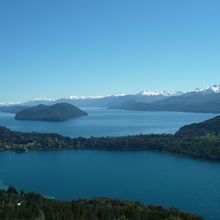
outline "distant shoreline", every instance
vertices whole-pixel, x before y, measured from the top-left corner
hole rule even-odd
[[[100,137],[82,138],[84,137],[72,138],[66,137],[57,134],[29,132],[20,132],[12,131],[4,127],[0,127],[0,151],[13,151],[19,153],[32,151],[65,150],[71,149],[76,150],[91,150],[114,151],[151,151],[172,153],[172,154],[189,157],[216,161],[220,162],[220,137],[217,136],[213,138],[206,136],[197,137],[179,136],[169,134],[135,135],[116,137]]]

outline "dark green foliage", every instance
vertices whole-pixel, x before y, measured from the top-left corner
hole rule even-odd
[[[8,189],[8,193],[17,194],[18,193],[16,189],[17,188],[15,188],[11,186],[9,186]]]
[[[181,136],[205,136],[209,135],[209,136],[213,135],[216,136],[220,136],[220,116],[218,116],[214,118],[200,123],[196,123],[182,127],[177,133],[176,135]]]
[[[72,149],[77,149],[81,150],[85,149],[90,150],[94,149],[99,150],[129,151],[140,151],[144,150],[166,152],[198,158],[201,158],[220,161],[220,136],[214,135],[192,136],[194,135],[179,135],[179,132],[175,135],[139,135],[119,137],[103,137],[97,138],[93,137],[89,138],[78,137],[73,139],[56,134],[45,134],[37,133],[19,132],[15,132],[3,127],[0,127],[0,151],[9,150],[19,152],[23,152],[31,150],[49,150]]]
[[[21,111],[16,114],[15,119],[20,120],[28,120],[47,121],[53,121],[51,122],[63,121],[67,120],[71,118],[75,118],[87,115],[87,113],[74,106],[70,104],[64,103],[61,103],[50,106],[44,105],[38,105],[34,107],[28,108]]]
[[[60,201],[47,199],[36,193],[19,193],[9,190],[7,191],[0,191],[0,219],[9,220],[202,220],[201,217],[190,214],[184,213],[176,209],[165,209],[159,206],[145,206],[137,202],[114,200],[105,198],[95,199],[84,199],[68,202],[62,202]]]

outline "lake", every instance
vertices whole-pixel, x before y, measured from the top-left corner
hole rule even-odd
[[[64,200],[94,197],[108,197],[141,201],[147,204],[161,205],[167,207],[176,207],[183,210],[201,214],[209,220],[220,220],[220,163],[216,163],[173,156],[173,155],[151,152],[116,152],[94,151],[82,151],[66,150],[64,151],[36,152],[31,152],[23,154],[19,154],[8,152],[0,153],[0,174],[3,184],[15,186],[26,191],[34,191],[39,192],[46,196],[53,197]]]
[[[144,133],[142,134],[157,133],[172,133],[176,132],[179,128],[187,124],[196,122],[200,122],[214,117],[214,114],[193,113],[171,112],[141,112],[135,111],[113,110],[93,108],[87,108],[83,110],[88,111],[88,116],[57,123],[51,122],[25,121],[21,121],[15,120],[13,114],[0,113],[0,125],[5,126],[13,130],[22,131],[54,132],[63,135],[72,137],[85,136],[83,137],[98,136],[119,136],[137,134]]]
[[[148,204],[161,205],[167,207],[176,207],[189,212],[200,214],[209,220],[215,220],[220,219],[220,163],[216,163],[202,160],[196,160],[172,155],[153,152],[125,152],[83,151],[66,150],[62,151],[32,152],[24,154],[18,154],[10,152],[4,152],[0,153],[0,172],[1,186],[8,185],[12,185],[22,190],[39,192],[46,196],[64,200],[94,197],[108,197],[122,199],[136,200]],[[140,112],[100,109],[91,109],[85,109],[89,112],[89,116],[61,123],[18,121],[14,120],[14,115],[10,114],[0,113],[0,124],[14,130],[25,131],[56,132],[70,137],[83,136],[87,137],[92,136],[117,136],[144,133],[173,133],[178,130],[181,126],[195,122],[199,122],[210,118],[214,116],[213,114],[202,114],[171,112]]]

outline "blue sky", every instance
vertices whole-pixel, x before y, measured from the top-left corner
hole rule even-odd
[[[57,98],[70,95],[104,95],[118,92],[133,93],[146,89],[153,90],[186,90],[220,83],[220,1],[214,0],[85,0],[0,0],[0,101],[10,101],[31,99],[37,97],[52,97]]]

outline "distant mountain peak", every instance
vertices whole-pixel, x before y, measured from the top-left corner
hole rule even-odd
[[[153,91],[144,90],[140,92],[136,95],[149,96],[173,96],[182,95],[183,93],[184,92],[174,91],[155,91],[157,92]]]
[[[14,102],[0,103],[0,106],[4,106],[17,105],[21,104],[24,105],[34,105],[43,104],[50,105],[55,103],[64,102],[75,104],[79,106],[93,106],[93,104],[96,106],[106,107],[114,101],[120,102],[120,99],[123,103],[127,99],[132,99],[138,102],[145,102],[147,103],[164,99],[174,96],[185,96],[204,95],[220,94],[220,85],[215,85],[211,86],[202,88],[198,88],[190,91],[154,91],[144,90],[138,93],[134,94],[116,93],[111,95],[89,96],[69,96],[62,98],[57,99],[49,98],[36,98],[32,100],[28,101],[21,103],[23,102]]]
[[[115,97],[126,96],[128,94],[122,93],[114,93],[116,94],[111,95]]]
[[[202,94],[204,95],[209,94],[220,93],[220,85],[214,85],[209,87],[199,88],[195,89],[190,92],[187,93],[191,94],[189,93],[193,94],[197,93],[198,94]]]
[[[65,98],[65,99],[70,100],[79,100],[94,99],[100,99],[106,97],[104,96],[68,96],[66,97]]]
[[[23,102],[0,102],[0,106],[4,106],[17,105],[21,104]]]
[[[66,99],[71,100],[78,100],[93,99],[100,99],[108,97],[115,97],[124,96],[127,94],[123,93],[116,93],[112,95],[100,96],[67,96]]]
[[[46,97],[47,98],[36,98],[31,101],[51,101],[51,102],[55,101],[55,99]]]

